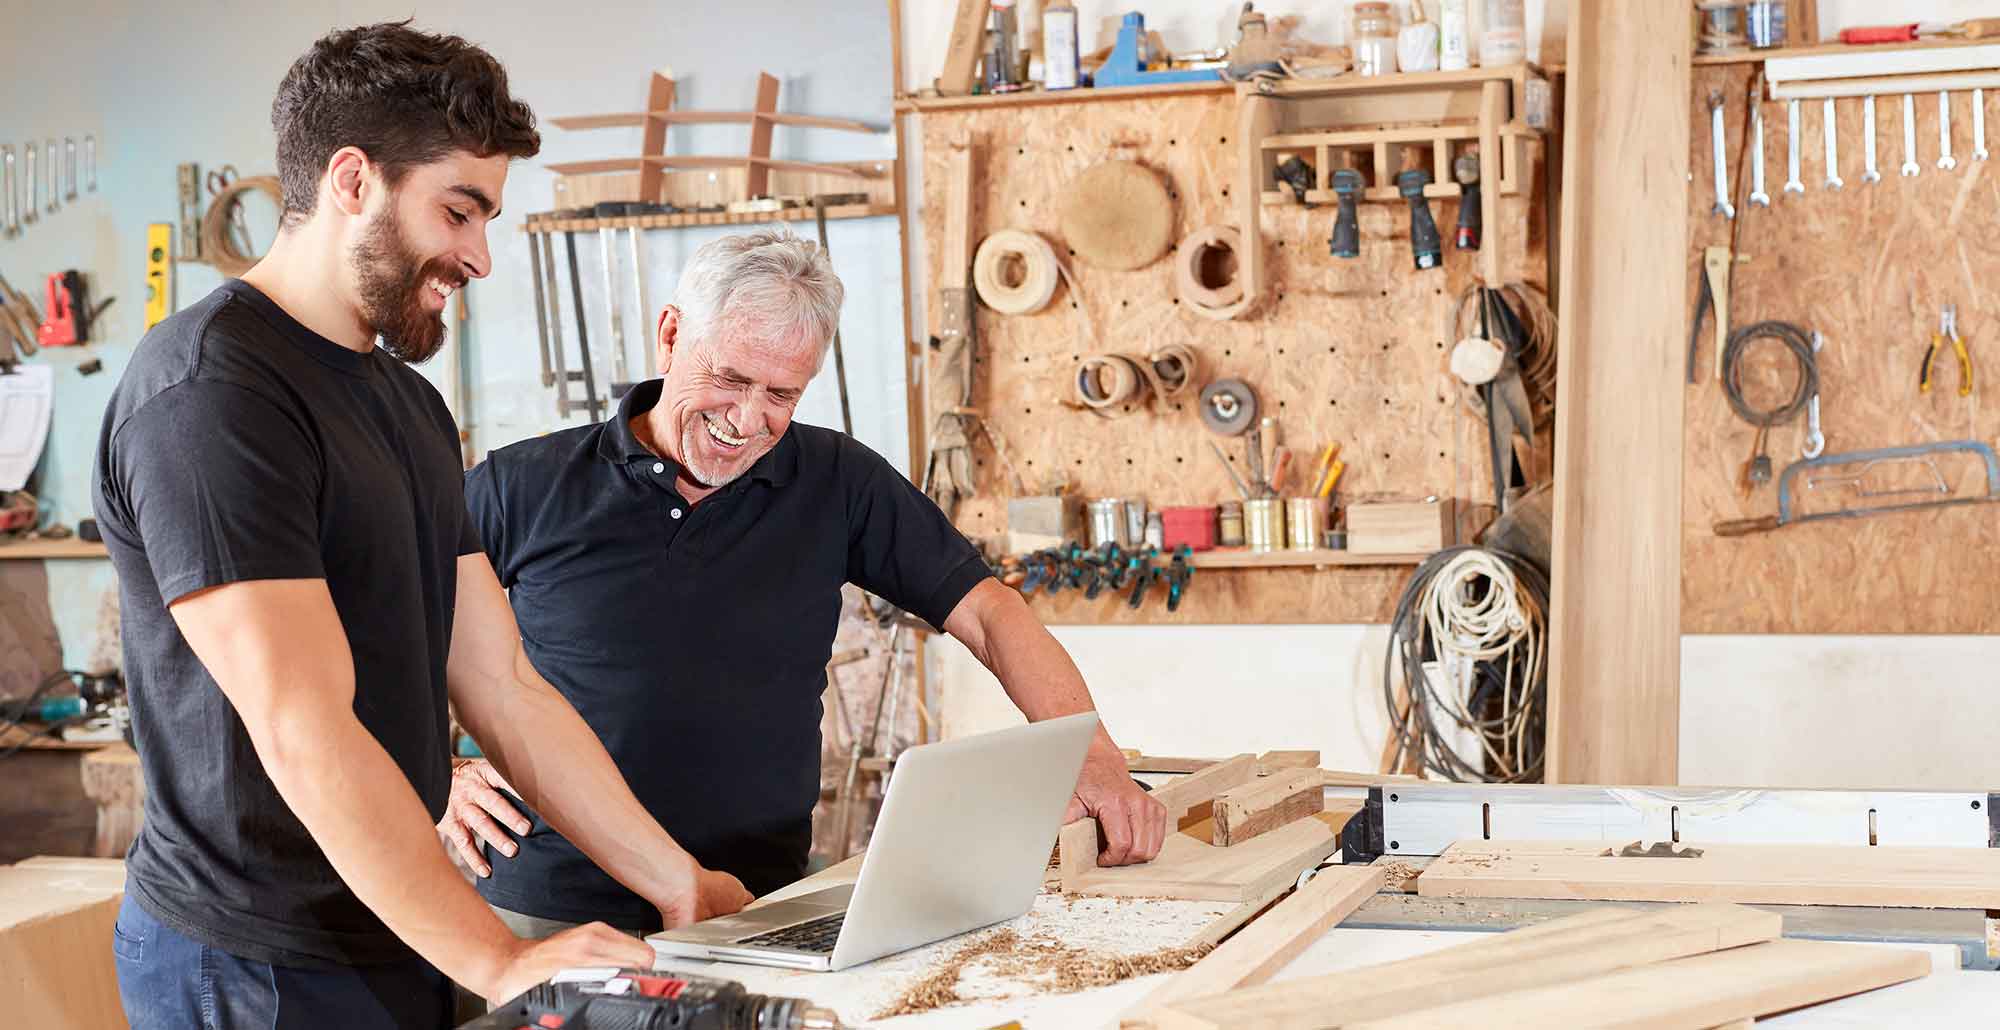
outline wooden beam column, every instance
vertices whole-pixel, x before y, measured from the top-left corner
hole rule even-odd
[[[675,81],[670,75],[655,71],[650,78],[643,130],[638,195],[639,201],[651,204],[660,202],[664,184],[665,165],[644,159],[664,157],[669,124],[665,118],[653,116],[670,112],[674,103],[676,91]]]
[[[1681,362],[1688,330],[1687,299],[1690,37],[1685,5],[1578,0],[1570,5],[1563,166],[1559,372],[1557,415],[1548,778],[1551,783],[1670,784],[1677,783],[1681,580],[1680,532],[1683,413]]]

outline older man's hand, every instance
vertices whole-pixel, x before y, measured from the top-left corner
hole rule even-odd
[[[1149,862],[1159,854],[1167,831],[1165,806],[1134,781],[1122,756],[1114,752],[1104,758],[1094,753],[1085,763],[1065,818],[1065,823],[1089,816],[1097,820],[1106,845],[1097,862],[1101,867]]]

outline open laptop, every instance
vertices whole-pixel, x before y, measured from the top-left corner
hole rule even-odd
[[[824,971],[841,969],[1021,915],[1028,910],[1041,885],[1050,852],[1099,719],[1092,712],[914,748],[898,759],[857,881],[650,936],[656,954]]]

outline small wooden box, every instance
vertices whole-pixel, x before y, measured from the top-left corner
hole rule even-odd
[[[1348,505],[1345,511],[1348,552],[1360,554],[1430,554],[1454,541],[1453,506],[1449,498],[1418,502],[1362,502]]]

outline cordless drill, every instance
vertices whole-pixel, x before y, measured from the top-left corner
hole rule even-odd
[[[1351,259],[1359,256],[1357,200],[1366,184],[1357,170],[1343,168],[1333,172],[1331,184],[1338,200],[1338,211],[1334,228],[1329,240],[1329,251],[1332,256]]]
[[[1402,171],[1395,180],[1401,196],[1408,201],[1411,213],[1411,240],[1415,269],[1424,270],[1439,267],[1442,262],[1442,248],[1439,233],[1423,189],[1432,181],[1429,172],[1419,169]]]
[[[463,1025],[459,1030],[842,1030],[836,1014],[802,1000],[749,993],[740,983],[709,978],[623,969],[602,978],[560,979],[536,986],[481,1018]]]

